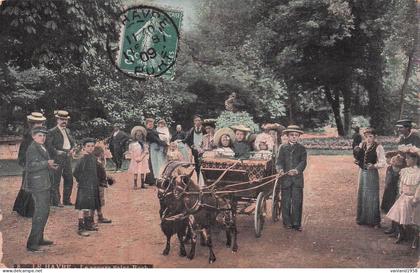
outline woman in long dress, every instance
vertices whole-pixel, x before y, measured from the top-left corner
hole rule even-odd
[[[400,172],[400,184],[399,188],[400,196],[391,208],[386,216],[387,217],[398,224],[398,234],[396,243],[399,243],[406,239],[410,234],[409,230],[412,230],[413,236],[412,248],[417,248],[419,243],[420,210],[420,170],[419,165],[420,149],[413,146],[411,147],[401,147],[399,148],[405,150],[405,153],[407,168],[403,168]]]
[[[161,140],[158,131],[154,127],[154,119],[150,118],[147,118],[146,121],[147,135],[146,140],[149,146],[150,162],[151,171],[153,172],[153,182],[150,184],[154,184],[156,179],[160,177],[160,173],[162,168],[166,163],[166,149],[168,145],[167,142]]]
[[[179,123],[176,127],[176,131],[172,137],[171,140],[171,142],[176,142],[179,150],[183,156],[183,161],[190,162],[192,161],[191,155],[191,151],[189,151],[189,149],[186,144],[182,142],[186,137],[186,133],[182,130],[182,127]]]
[[[385,152],[382,146],[376,142],[376,134],[375,130],[369,128],[365,130],[364,135],[365,140],[357,147],[354,150],[354,154],[356,161],[359,166],[359,180],[357,204],[357,215],[356,222],[360,225],[367,225],[372,227],[379,228],[381,220],[379,202],[379,174],[378,169],[386,166]]]

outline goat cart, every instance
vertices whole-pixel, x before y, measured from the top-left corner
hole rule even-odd
[[[274,222],[279,220],[281,210],[279,188],[279,175],[276,174],[274,159],[256,159],[240,160],[228,158],[203,158],[201,165],[201,170],[204,180],[204,188],[211,189],[219,196],[225,196],[225,198],[230,199],[235,213],[240,214],[254,215],[254,231],[257,238],[261,236],[265,220],[267,214],[268,200],[271,199],[271,217]]]

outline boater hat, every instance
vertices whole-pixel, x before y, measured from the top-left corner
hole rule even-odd
[[[219,146],[221,138],[224,135],[228,135],[230,138],[232,143],[234,141],[235,137],[235,135],[232,129],[228,128],[221,128],[215,132],[214,139],[214,143]]]
[[[284,131],[283,129],[283,133],[298,132],[296,133],[302,134],[304,133],[298,125],[289,125]]]
[[[251,129],[247,127],[242,124],[238,124],[240,125],[236,125],[229,127],[235,131],[242,131],[247,133],[252,131],[251,130]]]
[[[61,119],[70,119],[69,113],[67,111],[61,110],[56,110],[55,112],[54,110],[55,117]]]
[[[280,124],[276,123],[267,123],[262,126],[263,131],[264,130],[274,130],[280,133],[282,133],[283,130],[285,130],[285,127]]]
[[[137,131],[140,131],[143,135],[145,137],[147,136],[147,132],[145,128],[142,126],[136,126],[132,128],[131,133],[131,138],[134,139],[135,139],[135,135]]]
[[[30,116],[29,114],[27,117],[27,120],[33,122],[41,122],[46,120],[46,119],[43,115],[42,113],[38,112],[32,112]]]
[[[397,121],[395,126],[399,128],[411,128],[412,126],[412,120],[410,119],[402,119]]]
[[[33,135],[38,133],[42,133],[46,135],[48,133],[48,129],[46,127],[42,126],[40,126],[32,128],[31,133]]]

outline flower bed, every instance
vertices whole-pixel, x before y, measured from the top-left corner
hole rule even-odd
[[[308,149],[319,150],[352,150],[352,139],[348,138],[336,137],[329,137],[327,138],[307,138],[301,139],[301,143]],[[391,136],[378,136],[377,141],[384,146],[384,149],[388,151],[397,149],[398,143],[398,138]]]

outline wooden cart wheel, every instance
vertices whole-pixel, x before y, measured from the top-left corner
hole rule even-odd
[[[273,190],[273,192],[271,198],[272,202],[271,209],[272,217],[272,221],[275,222],[279,221],[281,213],[281,209],[280,194],[278,187],[278,179],[275,183]]]
[[[258,239],[261,235],[265,219],[266,209],[266,203],[265,196],[263,192],[260,192],[257,197],[255,210],[254,217],[254,227],[255,235]]]

